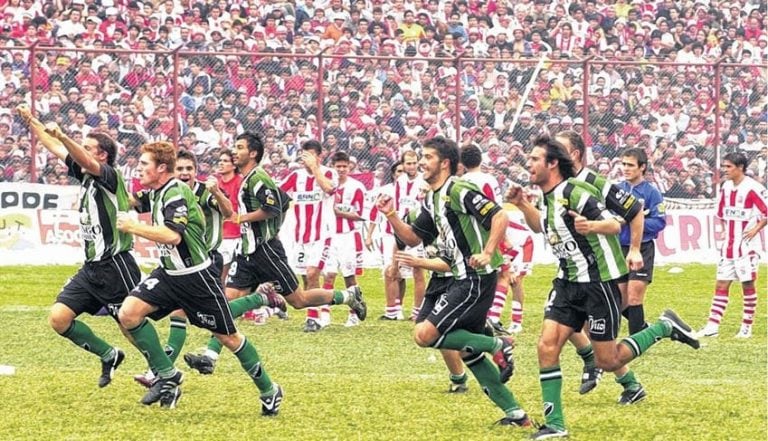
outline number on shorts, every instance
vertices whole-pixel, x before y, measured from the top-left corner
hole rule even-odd
[[[235,261],[231,263],[231,264],[228,271],[228,276],[233,277],[236,275],[237,269],[237,262]]]
[[[302,264],[304,263],[305,258],[305,254],[303,251],[298,253],[297,263]]]
[[[143,283],[147,290],[152,290],[159,282],[160,281],[156,278],[147,278]]]

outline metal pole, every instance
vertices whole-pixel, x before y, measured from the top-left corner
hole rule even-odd
[[[173,96],[173,130],[172,141],[177,150],[179,149],[180,133],[180,125],[179,121],[180,113],[179,111],[180,107],[180,100],[178,87],[180,76],[180,61],[179,50],[183,47],[180,45],[172,51],[173,63]]]
[[[37,76],[37,61],[36,59],[38,40],[33,43],[29,48],[30,52],[29,73],[31,86],[30,97],[30,110],[34,116],[35,113],[37,96],[36,90]],[[30,130],[30,154],[31,158],[30,169],[30,177],[31,183],[37,183],[37,169],[36,165],[37,153],[37,140],[34,132]]]

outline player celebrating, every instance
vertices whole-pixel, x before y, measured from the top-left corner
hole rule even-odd
[[[492,301],[497,279],[496,271],[502,260],[497,244],[503,239],[506,223],[506,216],[498,205],[488,199],[473,185],[455,177],[459,162],[459,150],[454,142],[442,137],[425,140],[420,165],[430,189],[423,201],[419,215],[411,226],[402,221],[394,207],[393,199],[382,195],[377,204],[379,210],[385,213],[397,236],[405,245],[431,244],[437,240],[445,245],[449,253],[454,280],[437,302],[424,321],[415,325],[414,338],[418,346],[462,351],[462,358],[492,401],[506,413],[500,424],[530,427],[530,421],[508,389],[503,385],[513,374],[512,337],[490,337],[483,334],[487,311]],[[485,352],[491,353],[501,370],[497,370],[485,356]]]
[[[69,175],[81,182],[81,198],[79,208],[81,228],[85,253],[85,263],[63,288],[51,310],[48,322],[55,331],[78,346],[101,358],[102,371],[97,384],[102,388],[110,384],[115,371],[126,357],[122,350],[109,344],[96,335],[86,323],[76,319],[83,313],[96,314],[103,306],[117,322],[118,311],[126,296],[141,279],[140,271],[130,252],[133,244],[131,236],[116,230],[117,213],[130,209],[129,198],[123,178],[114,167],[117,150],[114,141],[107,135],[93,132],[86,136],[82,146],[73,141],[56,126],[47,131],[44,125],[33,116],[27,107],[17,107],[18,113],[35,135],[48,150],[66,163]],[[121,326],[121,330],[127,335],[127,331]]]
[[[662,338],[668,337],[698,349],[699,343],[688,326],[672,311],[666,310],[656,323],[616,344],[620,320],[621,295],[616,282],[627,274],[627,268],[618,239],[621,223],[616,216],[632,217],[622,211],[614,214],[606,209],[600,201],[597,189],[574,178],[575,170],[568,151],[558,142],[548,137],[541,137],[535,141],[526,163],[532,184],[538,185],[544,193],[542,212],[538,211],[525,197],[521,187],[515,185],[508,193],[509,200],[521,209],[529,226],[534,232],[543,232],[548,239],[554,255],[559,259],[559,270],[545,309],[545,317],[538,345],[540,377],[546,422],[532,438],[543,439],[567,436],[561,401],[562,376],[559,365],[559,358],[562,347],[573,333],[587,325],[599,368],[614,371],[642,354]],[[640,210],[639,205],[629,205],[628,210]]]
[[[742,324],[736,338],[750,338],[752,334],[752,326],[757,303],[755,284],[759,262],[759,256],[756,250],[757,244],[755,239],[768,222],[768,210],[766,206],[766,189],[756,181],[745,174],[748,163],[748,159],[742,152],[727,153],[723,159],[723,164],[726,180],[722,185],[718,198],[717,218],[722,221],[725,236],[717,269],[715,292],[707,323],[699,333],[700,336],[713,337],[719,335],[719,327],[727,306],[730,285],[735,279],[742,283],[743,301],[743,309]]]
[[[278,413],[283,397],[282,388],[271,380],[262,365],[255,347],[236,329],[221,286],[220,277],[212,268],[205,236],[205,224],[204,215],[192,190],[173,176],[176,158],[175,147],[166,141],[142,145],[139,169],[141,185],[150,189],[152,225],[147,225],[122,215],[116,223],[120,231],[137,235],[156,242],[161,252],[160,266],[128,295],[119,311],[120,322],[128,329],[136,344],[146,356],[151,368],[159,376],[141,401],[145,406],[160,401],[162,406],[174,408],[181,396],[180,386],[183,381],[183,374],[177,370],[163,349],[153,326],[146,318],[160,319],[180,307],[193,325],[212,331],[220,342],[233,352],[261,392],[262,415],[271,416]]]
[[[335,192],[333,209],[336,219],[335,224],[332,228],[331,237],[326,241],[327,245],[320,263],[319,268],[324,274],[324,289],[333,289],[337,269],[341,270],[342,277],[347,288],[357,285],[356,275],[362,275],[363,243],[362,236],[358,224],[362,221],[365,187],[361,182],[348,176],[349,170],[349,156],[346,152],[340,151],[334,154],[331,159],[334,168],[338,176],[338,185]],[[360,319],[351,309],[345,326],[350,327],[359,325]]]

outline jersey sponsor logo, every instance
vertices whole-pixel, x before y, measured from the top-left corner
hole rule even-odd
[[[275,196],[271,189],[266,189],[265,192],[265,201],[267,205],[276,205],[276,201]]]
[[[81,233],[83,240],[88,241],[95,241],[102,234],[103,230],[101,226],[99,225],[81,224]]]
[[[172,223],[185,225],[188,223],[188,211],[187,206],[183,205],[176,208],[173,215],[172,219]]]
[[[749,218],[750,211],[742,208],[729,207],[725,207],[723,213],[723,219],[746,220]]]
[[[562,240],[555,232],[551,232],[548,238],[549,243],[552,247],[552,251],[556,258],[561,259],[567,258],[571,255],[578,250],[578,246],[575,240],[571,240],[564,242]]]
[[[606,319],[599,319],[595,320],[593,316],[589,314],[588,321],[589,325],[590,333],[595,334],[605,334],[606,330]]]
[[[204,314],[200,312],[196,312],[196,316],[200,323],[201,323],[212,328],[216,328],[216,321],[215,316],[214,316],[210,314]]]
[[[297,192],[295,196],[295,203],[312,203],[321,201],[323,198],[323,194],[320,192]]]
[[[170,244],[165,244],[157,243],[157,247],[160,257],[170,257],[175,246]]]

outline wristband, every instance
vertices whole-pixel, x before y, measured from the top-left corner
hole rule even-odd
[[[385,214],[386,219],[387,218],[391,217],[391,216],[396,214],[396,210],[393,210]]]
[[[239,225],[241,222],[241,215],[238,213],[235,220],[235,223]]]

